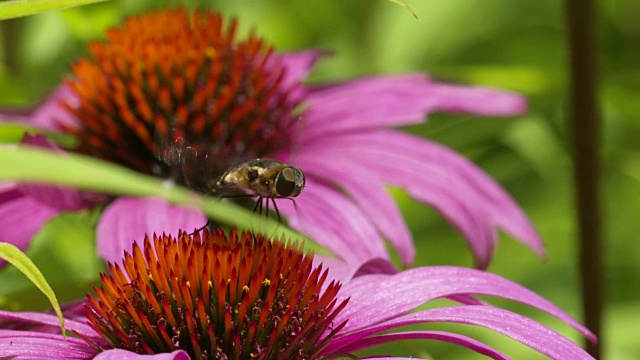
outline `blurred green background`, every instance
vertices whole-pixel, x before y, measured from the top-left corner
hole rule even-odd
[[[321,62],[313,73],[310,82],[325,83],[371,74],[426,72],[439,80],[497,87],[521,92],[530,99],[530,111],[526,116],[506,119],[481,118],[436,114],[426,123],[407,130],[452,147],[494,176],[521,204],[545,240],[549,256],[545,261],[503,234],[490,270],[540,293],[579,319],[581,315],[576,257],[577,247],[567,111],[567,49],[562,1],[527,0],[419,0],[407,1],[421,19],[420,23],[400,7],[384,0],[231,0],[207,1],[206,5],[238,17],[244,29],[254,28],[280,50],[297,50],[312,47],[332,50],[335,54]],[[640,223],[636,218],[640,204],[640,66],[640,24],[637,20],[640,4],[637,0],[603,0],[599,10],[601,45],[601,103],[603,108],[605,249],[607,301],[604,338],[606,359],[637,359],[640,349],[637,333],[640,329],[640,242]],[[19,107],[36,103],[58,84],[76,57],[86,53],[87,41],[101,37],[107,27],[120,23],[124,16],[169,4],[199,5],[197,1],[113,1],[0,22],[0,106]],[[63,301],[81,297],[103,265],[91,256],[93,243],[78,240],[78,232],[91,239],[97,213],[86,212],[58,218],[47,226],[57,230],[41,232],[30,254],[44,272]],[[419,248],[416,265],[452,264],[472,267],[471,255],[460,235],[432,210],[395,191]],[[484,357],[450,344],[412,341],[384,348],[387,353],[441,359],[479,359]],[[12,268],[0,271],[0,308],[44,308],[44,300],[25,305],[24,299],[37,294]],[[542,359],[536,352],[491,331],[464,326],[444,327],[481,339],[517,359]],[[565,325],[541,313],[513,303],[496,302],[500,305],[532,317],[581,343],[582,339]]]

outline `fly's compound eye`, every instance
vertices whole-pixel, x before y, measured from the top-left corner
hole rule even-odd
[[[304,175],[300,169],[293,167],[288,167],[278,172],[274,180],[276,192],[282,197],[295,197],[300,194],[305,183],[305,179]]]
[[[253,182],[257,179],[259,175],[257,170],[253,169],[251,171],[250,169],[247,175],[249,182]]]

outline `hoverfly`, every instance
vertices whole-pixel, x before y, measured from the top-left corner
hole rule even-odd
[[[169,166],[171,175],[177,182],[205,195],[214,196],[221,198],[257,198],[253,210],[268,215],[271,203],[279,222],[280,214],[275,199],[287,199],[296,202],[292,199],[300,194],[305,185],[305,176],[299,168],[291,166],[274,159],[256,159],[233,164],[234,156],[214,156],[210,154],[215,152],[213,146],[200,144],[188,144],[181,136],[172,141],[160,141],[156,138],[157,151],[156,156],[163,166]],[[209,225],[208,222],[203,228]]]
[[[257,197],[253,211],[262,212],[263,206],[269,211],[270,200],[279,220],[280,216],[275,200],[282,198],[291,200],[300,194],[305,184],[305,176],[299,168],[288,165],[273,159],[258,159],[248,161],[233,167],[220,176],[213,192],[222,198],[243,197]]]

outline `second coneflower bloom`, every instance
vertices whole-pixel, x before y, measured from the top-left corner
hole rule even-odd
[[[321,52],[278,53],[252,33],[242,39],[237,33],[237,22],[224,20],[221,15],[207,11],[163,10],[127,19],[122,27],[109,30],[105,41],[90,44],[89,57],[78,61],[72,68],[73,74],[50,98],[28,116],[20,118],[39,127],[75,135],[80,144],[74,149],[139,171],[169,179],[205,194],[228,167],[256,158],[273,158],[299,168],[306,174],[306,188],[296,200],[297,211],[289,201],[278,202],[292,227],[304,232],[342,258],[356,264],[390,259],[384,240],[391,242],[405,265],[412,263],[415,251],[409,231],[386,185],[401,187],[418,200],[434,207],[466,237],[481,268],[489,263],[500,227],[539,253],[543,252],[541,241],[521,209],[495,181],[463,157],[440,145],[391,128],[420,122],[431,112],[439,111],[492,116],[519,115],[527,109],[523,97],[501,91],[438,83],[421,74],[367,78],[316,87],[302,84]],[[98,250],[102,257],[113,261],[141,234],[201,227],[206,222],[202,214],[166,205],[156,199],[115,198],[106,208],[98,226]],[[32,213],[19,233],[5,233],[4,220],[12,218],[0,216],[0,235],[25,247],[37,229],[58,212],[93,205],[81,196],[56,189],[10,186],[0,190],[0,214]],[[24,142],[41,144],[45,140],[28,138]],[[54,201],[66,196],[70,199],[62,205]]]
[[[394,275],[374,274],[348,279],[342,284],[320,266],[314,264],[313,256],[302,254],[299,245],[247,233],[203,232],[190,235],[147,237],[140,246],[136,244],[119,264],[109,264],[109,274],[101,275],[102,285],[82,304],[67,309],[66,328],[79,337],[64,339],[56,330],[58,318],[52,314],[0,312],[0,357],[15,358],[98,359],[149,359],[148,354],[159,360],[209,359],[322,360],[353,357],[357,351],[382,344],[414,339],[447,341],[496,359],[509,359],[506,355],[488,345],[463,335],[444,331],[422,330],[400,331],[406,325],[449,322],[482,326],[517,340],[553,359],[592,359],[582,349],[561,335],[533,320],[475,299],[476,294],[502,297],[534,306],[563,320],[592,340],[593,335],[555,306],[538,295],[501,277],[475,269],[450,267],[427,267],[408,270]],[[418,306],[439,298],[448,298],[461,304],[414,312]],[[84,306],[84,317],[76,308]]]
[[[110,266],[110,275],[101,277],[104,287],[96,290],[96,297],[90,296],[86,311],[91,327],[113,347],[143,354],[154,354],[184,349],[193,359],[272,359],[317,358],[333,337],[346,323],[333,325],[334,318],[346,304],[346,300],[335,302],[339,284],[332,282],[323,288],[328,272],[320,267],[313,268],[312,257],[304,256],[298,246],[270,240],[261,236],[255,237],[248,233],[226,235],[220,231],[216,233],[203,232],[192,237],[182,234],[176,239],[165,236],[144,240],[143,249],[135,245],[131,254],[126,254],[122,267],[116,264]]]

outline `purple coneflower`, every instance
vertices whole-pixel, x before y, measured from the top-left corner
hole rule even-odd
[[[134,243],[133,251],[125,254],[122,264],[109,264],[110,274],[101,275],[102,285],[84,304],[84,317],[73,311],[67,316],[66,327],[78,337],[63,340],[56,315],[0,311],[0,358],[25,359],[49,358],[64,359],[138,359],[143,354],[159,359],[333,359],[382,344],[414,339],[436,340],[454,343],[495,359],[509,359],[504,354],[486,344],[456,333],[426,330],[397,330],[407,325],[446,322],[467,324],[489,328],[518,341],[553,359],[592,359],[587,353],[563,336],[533,320],[476,299],[471,295],[490,295],[521,302],[545,311],[563,320],[594,342],[595,336],[558,308],[535,293],[496,275],[474,269],[440,266],[417,268],[392,275],[378,274],[366,275],[341,282],[330,277],[322,265],[314,265],[313,256],[302,254],[300,245],[235,231],[226,234],[220,230],[188,235],[182,231],[176,238],[164,235],[145,239],[141,247]],[[418,306],[439,298],[448,298],[462,304],[413,312]]]
[[[469,161],[446,147],[391,128],[422,122],[427,114],[438,111],[491,116],[508,116],[524,113],[527,102],[520,96],[502,91],[439,83],[422,74],[363,78],[343,83],[309,87],[302,82],[322,53],[314,50],[295,53],[277,53],[252,33],[242,40],[236,37],[236,21],[225,22],[220,15],[207,11],[188,12],[184,9],[158,11],[127,19],[122,27],[109,30],[106,41],[90,44],[90,58],[81,59],[72,67],[73,75],[28,116],[4,114],[5,119],[21,120],[41,128],[75,135],[79,145],[71,150],[89,154],[145,173],[167,178],[197,190],[206,189],[227,167],[256,158],[273,158],[304,170],[307,186],[296,200],[298,210],[288,201],[279,201],[279,207],[291,225],[341,257],[354,263],[389,259],[384,239],[393,245],[404,265],[412,264],[415,254],[411,235],[386,185],[398,186],[423,203],[433,206],[465,236],[481,268],[489,264],[499,227],[542,255],[542,242],[521,209],[495,181]],[[121,197],[111,200],[99,222],[97,237],[99,255],[108,260],[115,260],[141,234],[199,227],[205,222],[202,214],[163,204],[158,200]],[[26,247],[35,232],[56,213],[95,205],[75,192],[67,196],[64,190],[10,185],[0,190],[0,238]],[[22,219],[19,234],[12,230],[15,216]],[[59,198],[70,198],[70,202],[58,203]]]

